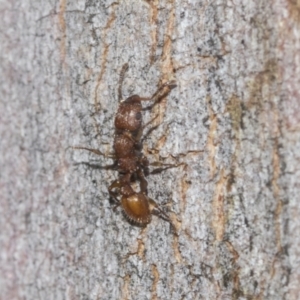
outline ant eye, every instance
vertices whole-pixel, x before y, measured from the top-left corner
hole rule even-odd
[[[137,112],[135,116],[136,120],[141,120],[142,119],[142,115],[141,112]]]

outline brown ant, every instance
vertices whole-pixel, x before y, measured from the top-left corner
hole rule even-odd
[[[148,159],[142,154],[142,143],[146,136],[158,126],[153,127],[148,130],[147,134],[143,136],[143,131],[145,127],[152,123],[155,118],[151,120],[147,124],[143,125],[142,118],[142,111],[150,109],[171,91],[176,85],[174,81],[163,83],[150,98],[141,97],[137,95],[131,96],[122,101],[122,86],[125,73],[128,68],[128,64],[124,64],[120,75],[118,91],[119,105],[115,120],[114,154],[110,157],[116,158],[114,164],[102,167],[106,169],[117,169],[120,175],[108,188],[109,194],[116,204],[115,208],[120,205],[126,217],[132,222],[138,225],[144,226],[151,221],[151,215],[155,214],[167,221],[174,227],[170,219],[162,210],[155,201],[148,197],[147,192],[147,182],[144,175],[147,174],[149,164]],[[98,155],[105,156],[100,150],[83,147],[73,147],[76,149],[82,149],[90,151]],[[140,182],[140,192],[136,192],[131,185],[134,180]],[[146,108],[142,107],[141,101],[153,101],[153,104]],[[165,169],[157,169],[159,171],[179,165],[167,164]]]

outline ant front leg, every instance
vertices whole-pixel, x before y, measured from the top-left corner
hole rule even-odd
[[[175,81],[173,80],[174,81],[169,81],[161,85],[157,90],[152,96],[153,97],[140,97],[140,101],[154,101],[153,104],[147,107],[143,108],[143,110],[150,110],[163,98],[174,88],[177,86]],[[166,91],[165,88],[168,87],[168,88]]]
[[[141,145],[143,145],[144,140],[149,136],[151,132],[157,128],[160,124],[152,127],[149,129],[148,130],[146,134],[144,136],[143,133],[144,129],[150,124],[154,122],[158,117],[158,115],[157,115],[145,124],[139,129],[135,135],[135,140],[140,142],[136,143],[141,149]]]
[[[158,128],[160,124],[157,125],[152,127],[147,130],[146,134],[143,135],[140,142],[142,145],[144,142],[153,131]],[[146,127],[150,124],[154,122],[158,117],[158,115],[157,115],[148,122],[142,127],[141,134],[145,128]]]

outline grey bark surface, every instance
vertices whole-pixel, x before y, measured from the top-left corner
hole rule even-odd
[[[300,299],[300,207],[299,203],[300,183],[300,10],[299,1],[284,0],[266,1],[187,1],[105,1],[93,0],[59,1],[0,1],[0,96],[0,145],[1,149],[0,192],[1,203],[0,210],[0,299]],[[113,212],[107,188],[117,177],[117,172],[90,168],[81,162],[88,162],[104,165],[113,161],[70,147],[80,145],[99,149],[106,153],[111,152],[114,133],[114,116],[118,106],[117,85],[122,65],[127,62],[130,66],[123,85],[124,98],[134,94],[150,96],[162,82],[175,78],[178,85],[146,119],[158,113],[160,125],[145,142],[144,151],[151,161],[170,163],[183,162],[182,166],[148,177],[150,196],[163,206],[172,219],[179,233],[178,237],[172,234],[168,223],[157,217],[144,229],[130,225],[119,210]]]

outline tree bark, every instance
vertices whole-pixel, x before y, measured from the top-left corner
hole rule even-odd
[[[1,228],[0,299],[300,299],[300,202],[300,160],[300,1],[285,0],[265,1],[187,1],[98,1],[94,0],[60,1],[0,1],[1,97],[1,155],[0,160]],[[159,113],[158,127],[145,142],[144,151],[149,160],[185,164],[148,178],[149,196],[166,209],[178,231],[178,237],[171,233],[169,223],[155,216],[145,229],[130,225],[119,210],[113,212],[107,188],[117,177],[117,172],[88,167],[84,162],[106,165],[113,161],[71,148],[78,145],[99,149],[106,153],[111,153],[114,134],[114,116],[118,106],[118,81],[121,68],[126,61],[130,66],[123,85],[124,98],[131,95],[150,96],[161,83],[175,78],[178,86],[151,113],[145,114],[145,121]]]

